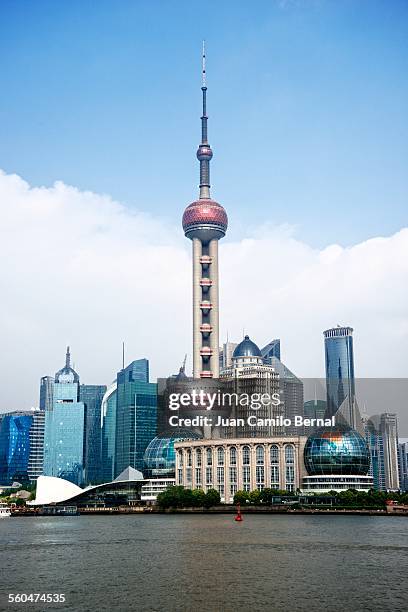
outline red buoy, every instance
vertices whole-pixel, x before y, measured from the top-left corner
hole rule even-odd
[[[239,522],[243,521],[242,515],[241,514],[240,503],[238,503],[237,506],[237,513],[234,519],[235,521]]]

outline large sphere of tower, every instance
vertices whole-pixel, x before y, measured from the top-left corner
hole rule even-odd
[[[198,238],[203,242],[208,242],[213,239],[220,239],[225,235],[228,225],[228,218],[225,209],[215,201],[211,199],[200,199],[188,205],[184,212],[182,222],[185,236],[191,239]]]

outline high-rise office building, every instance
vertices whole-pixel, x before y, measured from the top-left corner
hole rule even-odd
[[[304,414],[305,418],[316,419],[324,419],[325,417],[327,405],[326,401],[318,399],[309,400],[304,403]]]
[[[359,415],[356,415],[355,406],[355,389],[354,368],[353,345],[353,329],[350,327],[341,327],[337,327],[324,331],[325,354],[327,401],[327,417],[333,417],[346,400],[346,406],[344,406],[343,415],[349,426],[355,429],[359,429]]]
[[[53,402],[52,409],[45,411],[44,456],[44,475],[61,477],[78,485],[82,484],[84,480],[84,451],[85,429],[85,405],[79,398],[79,377],[70,364],[70,352],[68,346],[67,350],[65,366],[55,374]]]
[[[50,376],[45,376],[41,378],[40,385],[40,393],[39,408],[44,411],[52,409],[53,403],[53,396],[54,378]]]
[[[40,409],[34,409],[32,412],[32,424],[30,430],[30,450],[27,470],[30,481],[36,481],[38,477],[43,474],[44,464],[44,439],[45,417],[46,414],[44,410]]]
[[[399,478],[399,483],[401,491],[408,491],[408,441],[398,443],[398,456]]]
[[[280,339],[274,339],[269,342],[261,351],[264,360],[267,360],[273,357],[274,357],[280,360],[281,358],[280,343]]]
[[[107,390],[102,400],[101,411],[101,422],[102,434],[101,455],[102,477],[102,482],[111,482],[118,474],[115,470],[116,428],[117,381],[115,381]]]
[[[374,485],[376,489],[385,491],[399,489],[398,455],[398,441],[397,418],[396,414],[384,413],[379,415],[375,415],[369,418],[365,423],[365,435],[370,454],[371,461],[369,474],[373,477]]]
[[[85,407],[85,430],[84,453],[84,482],[87,484],[95,484],[101,481],[102,477],[101,470],[101,446],[102,442],[101,429],[101,406],[103,398],[107,388],[103,385],[89,385],[81,384],[79,387],[79,401],[83,403]]]
[[[132,361],[127,367],[122,369],[118,375],[121,383],[125,382],[149,382],[149,361],[145,358]]]
[[[148,376],[148,361],[143,359],[132,362],[127,368],[120,371],[117,376],[116,409],[115,472],[120,473],[130,466],[142,472],[145,467],[143,458],[147,446],[157,433],[157,383],[149,383]]]
[[[29,481],[28,467],[30,452],[30,430],[33,420],[31,413],[27,411],[17,411],[0,415],[0,484],[10,484],[14,481],[23,483]]]
[[[218,242],[226,233],[228,222],[227,215],[223,207],[210,197],[210,163],[213,153],[208,141],[207,131],[206,84],[205,53],[203,48],[202,79],[202,102],[203,108],[201,120],[201,142],[198,148],[197,157],[200,163],[200,186],[199,199],[190,204],[184,211],[182,223],[186,237],[192,240],[193,262],[193,374],[194,378],[219,378],[219,311],[218,302],[219,298],[218,275]]]
[[[267,364],[273,367],[279,378],[279,391],[282,403],[281,408],[281,413],[286,418],[291,419],[291,425],[287,426],[281,431],[286,435],[304,435],[304,428],[295,425],[295,417],[304,416],[304,398],[303,383],[286,365],[282,363],[278,357],[271,356],[265,359]]]
[[[219,354],[219,370],[221,371],[228,368],[232,367],[232,359],[233,353],[238,344],[239,343],[233,342],[228,341],[223,344]]]

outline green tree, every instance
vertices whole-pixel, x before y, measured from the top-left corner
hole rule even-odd
[[[235,493],[233,500],[234,504],[238,504],[239,503],[245,505],[249,499],[249,493],[246,491],[240,490]]]
[[[157,497],[157,504],[162,508],[174,508],[183,507],[186,500],[185,491],[184,487],[180,486],[173,486],[161,493]]]
[[[219,492],[214,489],[209,489],[207,493],[205,495],[205,501],[204,505],[208,508],[214,506],[219,505],[221,500],[220,501],[220,496]]]
[[[196,507],[204,507],[205,505],[206,496],[205,492],[201,489],[196,489],[192,491],[193,501],[193,506]]]
[[[272,501],[272,497],[276,494],[274,490],[269,488],[264,488],[260,493],[260,501],[265,504],[270,505],[271,505]]]
[[[249,495],[249,499],[251,503],[251,504],[258,505],[261,503],[261,493],[258,489],[251,491]]]

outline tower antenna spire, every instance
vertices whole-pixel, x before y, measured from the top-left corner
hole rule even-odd
[[[205,40],[203,40],[202,45],[202,87],[206,87],[206,64],[205,45]]]
[[[202,53],[202,105],[201,128],[201,141],[197,153],[197,157],[200,163],[200,192],[199,199],[210,199],[210,161],[213,155],[210,145],[208,143],[208,133],[207,126],[208,120],[206,104],[206,95],[207,91],[206,78],[206,65],[205,42],[203,40]]]

